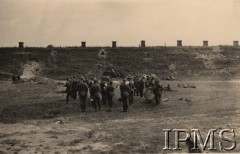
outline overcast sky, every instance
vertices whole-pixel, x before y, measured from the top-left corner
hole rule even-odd
[[[146,45],[156,46],[157,45],[176,45],[176,40],[181,39],[184,45],[202,45],[202,40],[208,40],[210,45],[227,44],[231,45],[233,40],[240,40],[240,0],[0,0],[0,46],[16,46],[19,41],[24,41],[26,46],[46,46],[50,44],[58,46],[79,46],[82,41],[86,41],[88,46],[103,46],[107,45],[111,46],[111,41],[117,41],[118,46],[138,46],[141,40],[146,40]]]

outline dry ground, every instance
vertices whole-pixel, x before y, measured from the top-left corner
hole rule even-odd
[[[89,106],[86,113],[80,112],[78,101],[71,101],[71,105],[66,105],[64,100],[65,94],[59,92],[63,89],[62,85],[52,81],[39,83],[29,82],[14,84],[9,81],[0,81],[1,88],[0,91],[0,153],[52,153],[56,152],[65,153],[94,153],[98,152],[123,153],[162,153],[164,145],[164,132],[161,130],[168,128],[172,129],[177,128],[190,129],[195,128],[199,129],[203,137],[205,137],[209,129],[216,129],[220,130],[226,128],[234,129],[236,133],[235,141],[240,144],[240,117],[240,94],[240,82],[236,81],[166,81],[163,82],[164,87],[169,83],[176,92],[163,92],[163,99],[168,98],[170,101],[165,101],[159,106],[155,106],[154,103],[147,103],[142,99],[135,97],[135,102],[130,108],[128,113],[122,113],[121,102],[118,101],[118,96],[115,96],[113,112],[106,112],[104,105],[101,112],[93,112],[93,108]],[[196,85],[198,88],[178,88],[177,83],[190,83]],[[180,146],[184,149],[177,152],[186,152],[186,147],[184,143]],[[216,135],[215,145],[218,149],[218,135]],[[174,144],[173,136],[170,137],[172,148]],[[240,152],[238,144],[236,148],[233,152]],[[63,121],[58,124],[55,122],[59,121]],[[213,152],[222,152],[218,150]],[[167,153],[172,151],[164,151]]]

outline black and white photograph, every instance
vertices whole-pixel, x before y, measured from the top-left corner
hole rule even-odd
[[[0,0],[0,154],[98,154],[145,153],[149,154],[162,153],[240,153],[240,0]]]

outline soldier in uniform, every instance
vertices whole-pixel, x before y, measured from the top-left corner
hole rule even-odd
[[[88,87],[86,83],[85,83],[83,78],[81,78],[77,86],[78,93],[80,102],[80,106],[82,111],[85,112],[86,108],[86,103],[88,91]]]
[[[88,86],[90,90],[94,82],[94,78],[92,78],[88,81]],[[91,89],[90,92],[90,102],[92,105],[93,101],[93,94],[91,93]]]
[[[67,78],[66,81],[66,86],[65,84],[66,90],[66,95],[67,93],[66,97],[66,101],[68,105],[69,102],[69,99],[71,95],[71,82],[69,78]]]
[[[138,76],[134,76],[134,96],[137,96],[137,87],[136,84],[137,86]]]
[[[128,108],[128,101],[130,89],[128,85],[126,84],[126,80],[123,80],[123,82],[120,86],[121,96],[123,104],[123,112],[127,112]]]
[[[101,88],[100,85],[99,85],[97,80],[94,80],[94,83],[91,87],[90,92],[92,95],[93,103],[95,108],[95,112],[97,112],[97,109],[99,112],[101,108],[100,101]]]
[[[134,98],[134,86],[133,81],[130,81],[129,84],[129,90],[130,88],[129,93],[129,105],[133,104]]]
[[[18,73],[16,77],[19,82],[21,79],[20,75]]]
[[[150,76],[149,75],[145,76],[147,77],[146,80],[145,84],[146,90],[149,86],[150,80]]]
[[[140,97],[143,97],[143,93],[145,86],[145,82],[144,81],[145,77],[142,77],[139,84],[139,89]]]
[[[111,80],[109,83],[109,84],[106,89],[107,100],[108,106],[109,107],[108,111],[111,111],[113,102],[114,90],[114,88],[112,84],[113,84]]]
[[[149,87],[153,87],[155,82],[154,76],[153,78],[152,76],[149,82]]]
[[[15,81],[17,80],[15,74],[13,74],[12,77],[12,81],[16,82]]]
[[[106,105],[107,96],[106,93],[107,81],[101,81],[100,88],[101,86],[102,103],[104,105]]]
[[[161,96],[163,87],[162,86],[159,82],[160,81],[155,81],[155,84],[153,88],[154,97],[155,99],[156,105],[159,105],[161,100]]]
[[[72,90],[72,97],[75,101],[77,97],[77,80],[76,76],[73,76],[72,81],[72,86],[71,84],[72,88],[71,87]]]
[[[140,78],[136,78],[136,81],[133,83],[136,85],[134,85],[136,89],[136,96],[139,96],[140,94],[140,86],[141,82]]]

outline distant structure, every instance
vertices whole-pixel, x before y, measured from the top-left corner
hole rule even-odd
[[[233,46],[239,46],[238,42],[239,43],[240,42],[236,41],[233,41]]]
[[[107,51],[104,49],[100,49],[98,54],[98,58],[101,59],[106,59],[107,57]]]
[[[206,41],[203,41],[203,46],[206,47],[208,46],[208,41],[204,40]]]
[[[19,42],[19,48],[24,48],[24,42]]]
[[[177,40],[177,46],[180,47],[182,46],[182,40]]]
[[[81,42],[81,47],[84,48],[86,47],[86,42]]]
[[[48,45],[47,48],[53,48],[53,45]]]
[[[141,47],[146,47],[145,42],[145,40],[142,40],[141,43]]]
[[[117,42],[116,41],[112,41],[112,48],[116,48],[117,46]]]

